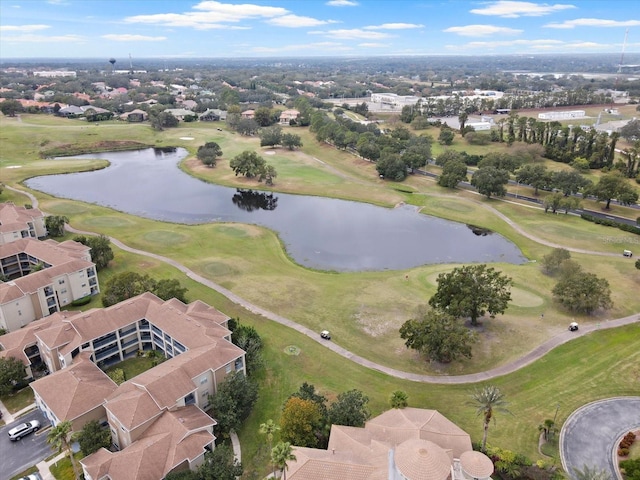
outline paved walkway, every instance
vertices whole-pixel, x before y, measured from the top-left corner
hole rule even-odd
[[[418,382],[440,384],[464,384],[485,381],[511,373],[532,363],[553,349],[579,336],[583,336],[596,330],[614,328],[640,322],[640,314],[634,314],[626,317],[600,322],[594,325],[581,326],[579,332],[572,332],[566,331],[551,338],[526,354],[510,363],[482,372],[472,374],[452,376],[448,375],[438,376],[417,374],[394,369],[377,363],[357,355],[333,342],[321,341],[318,332],[312,330],[289,319],[251,303],[218,284],[194,272],[180,263],[170,258],[157,254],[129,247],[114,237],[110,237],[110,241],[119,248],[128,252],[156,259],[171,265],[192,279],[218,292],[249,311],[293,329],[320,343],[345,358],[371,369],[379,371],[394,377]],[[555,245],[526,233],[518,226],[500,212],[489,206],[486,206],[521,233],[535,241],[551,246]],[[25,194],[30,198],[34,208],[38,206],[37,198],[28,192],[7,186],[6,188]],[[96,235],[96,233],[75,229],[69,225],[65,225],[66,230],[81,235]],[[598,255],[617,256],[614,254],[576,249],[574,250],[583,253]]]
[[[585,466],[600,471],[604,471],[613,478],[622,478],[618,468],[617,445],[621,438],[628,432],[640,429],[640,397],[617,397],[590,403],[581,407],[572,413],[564,423],[561,431],[559,445],[562,464],[564,471],[571,473],[576,469],[584,470]]]

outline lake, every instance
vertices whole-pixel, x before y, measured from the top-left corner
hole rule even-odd
[[[368,204],[321,197],[295,195],[229,188],[207,183],[190,176],[179,169],[178,164],[188,153],[183,149],[148,149],[135,151],[88,154],[70,158],[108,159],[111,165],[107,168],[96,171],[35,177],[25,182],[28,187],[59,197],[96,204],[145,218],[183,224],[195,224],[211,222],[234,222],[260,225],[275,231],[284,243],[288,253],[297,263],[306,267],[323,270],[350,271],[405,269],[427,264],[446,263],[476,263],[505,262],[519,264],[528,261],[514,244],[497,234],[471,228],[467,225],[421,214],[411,205],[389,209]]]

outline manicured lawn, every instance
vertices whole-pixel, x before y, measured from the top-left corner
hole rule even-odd
[[[108,368],[105,372],[108,373],[116,369],[122,369],[124,372],[126,380],[131,379],[140,374],[148,370],[154,366],[153,359],[145,356],[135,357],[127,359],[112,367]]]
[[[72,466],[71,461],[68,456],[66,456],[52,465],[51,464],[50,471],[56,480],[75,480],[75,477]],[[82,454],[79,452],[74,455],[79,469],[81,472],[81,467],[78,461],[82,458]]]
[[[27,469],[11,478],[11,480],[19,480],[28,475],[38,472],[38,468],[34,466]]]
[[[25,408],[34,403],[34,395],[33,391],[30,387],[26,387],[16,393],[10,395],[6,395],[1,397],[2,402],[10,413],[14,413],[19,411]]]
[[[253,303],[317,330],[331,329],[334,342],[366,358],[405,371],[430,374],[459,374],[483,371],[518,358],[552,336],[564,331],[573,317],[581,323],[595,323],[640,311],[640,278],[629,259],[572,254],[584,268],[610,280],[615,304],[613,310],[589,317],[572,315],[558,308],[549,294],[556,280],[541,273],[537,262],[552,249],[526,238],[493,213],[493,208],[515,221],[529,234],[558,244],[605,252],[617,252],[630,234],[562,215],[547,215],[535,209],[480,197],[470,192],[443,189],[424,177],[412,176],[400,186],[414,193],[402,193],[394,183],[380,181],[372,164],[317,142],[305,128],[292,130],[304,139],[302,152],[278,151],[264,158],[281,172],[274,188],[296,193],[322,194],[391,206],[402,201],[421,207],[424,213],[492,229],[517,244],[532,262],[521,265],[499,264],[495,266],[514,279],[512,304],[505,315],[484,322],[481,341],[473,350],[473,359],[446,365],[428,363],[405,348],[397,329],[435,292],[437,275],[454,265],[429,265],[403,271],[344,273],[310,271],[291,262],[275,233],[251,225],[233,224],[177,225],[138,218],[93,205],[59,199],[35,192],[45,213],[68,216],[74,227],[114,236],[129,246],[171,257]],[[473,385],[429,385],[399,380],[359,366],[326,350],[321,344],[247,311],[156,259],[129,254],[114,247],[115,261],[99,275],[102,287],[116,273],[134,271],[158,278],[177,278],[188,289],[188,300],[201,299],[225,313],[255,326],[264,340],[266,371],[259,374],[261,398],[240,434],[248,479],[266,474],[269,470],[264,438],[257,434],[259,424],[271,418],[277,421],[284,401],[306,380],[332,401],[340,392],[356,388],[368,395],[373,416],[388,408],[388,397],[394,389],[406,390],[411,406],[437,409],[480,440],[483,424],[466,403]],[[504,391],[514,416],[500,415],[489,431],[489,442],[537,459],[538,425],[552,416],[559,402],[558,426],[578,406],[608,396],[639,394],[633,372],[640,359],[637,343],[640,325],[598,332],[558,348],[539,361],[515,373],[492,381]],[[259,150],[258,140],[241,137],[205,124],[187,124],[158,133],[143,125],[132,129],[117,123],[96,127],[42,116],[26,116],[19,127],[0,117],[0,125],[9,145],[0,158],[0,174],[9,186],[30,175],[59,172],[76,164],[85,169],[92,164],[41,160],[38,156],[42,141],[63,131],[79,141],[123,138],[152,144],[185,146],[191,153],[208,139],[219,142],[225,154],[217,167],[205,170],[196,162],[185,161],[182,168],[213,182],[240,187],[256,184],[235,176],[228,167],[229,158],[247,148]],[[5,190],[0,199],[25,204],[25,198]],[[292,344],[300,348],[300,355],[292,356],[286,353]],[[97,298],[81,310],[101,306]],[[193,136],[193,142],[179,139]]]

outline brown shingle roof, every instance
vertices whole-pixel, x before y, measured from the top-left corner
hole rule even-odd
[[[9,232],[27,229],[27,223],[32,222],[36,219],[44,217],[44,214],[37,208],[29,209],[8,203],[0,203],[0,232]]]
[[[395,451],[394,456],[395,463],[399,471],[409,480],[445,480],[450,477],[452,463],[451,459],[447,453],[440,447],[434,443],[427,440],[415,439],[410,439],[398,445]]]
[[[466,451],[460,457],[460,463],[464,471],[473,478],[488,478],[494,473],[494,466],[491,459],[481,452],[475,451]]]
[[[104,403],[106,397],[116,389],[117,385],[101,370],[88,359],[88,353],[77,358],[75,363],[69,367],[58,371],[31,383],[31,387],[60,421],[72,420],[98,407]]]

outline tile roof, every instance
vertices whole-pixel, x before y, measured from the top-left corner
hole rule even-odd
[[[195,406],[191,405],[171,411],[165,411],[136,442],[121,451],[113,453],[103,449],[81,460],[91,478],[98,480],[107,476],[112,480],[156,480],[164,477],[174,468],[186,461],[192,461],[204,453],[206,446],[214,442],[215,438],[210,431],[215,424],[214,420]]]
[[[44,215],[40,210],[35,208],[29,209],[9,203],[0,203],[0,232],[11,232],[21,230],[28,228],[27,223],[32,222],[36,219],[45,217]]]
[[[30,386],[60,421],[72,420],[102,405],[107,397],[117,388],[116,384],[99,368],[88,359],[89,354],[85,353],[77,357],[73,365],[32,382]]]

